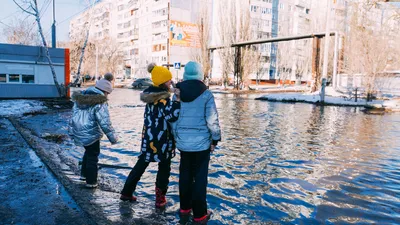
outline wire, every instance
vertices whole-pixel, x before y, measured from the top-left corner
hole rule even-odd
[[[64,23],[65,22],[75,16],[83,12],[92,6],[88,6],[86,7],[82,10],[78,12],[63,20],[62,21],[57,23],[58,24]]]
[[[42,7],[42,12],[38,12],[41,14],[40,19],[41,19],[49,7],[51,3],[51,0],[48,0],[48,3],[45,9],[44,8],[44,12],[43,10],[44,4]]]
[[[50,0],[47,0],[47,2],[45,1],[39,11],[39,13],[42,13],[44,8],[46,7],[46,4],[49,4]]]
[[[1,21],[0,22],[0,23],[6,26],[11,28],[11,26]]]
[[[8,18],[12,16],[16,13],[20,12],[21,11],[19,8],[18,10],[5,17],[1,19],[0,20],[1,21],[3,21]]]

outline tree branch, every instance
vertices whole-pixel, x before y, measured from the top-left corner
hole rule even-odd
[[[13,1],[20,9],[26,13],[31,14],[29,15],[35,16],[35,14],[31,12],[26,9],[24,9],[21,5],[16,2],[16,0],[13,0]],[[32,5],[29,6],[32,7]]]

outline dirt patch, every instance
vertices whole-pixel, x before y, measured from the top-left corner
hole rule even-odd
[[[54,142],[55,143],[60,144],[65,141],[68,137],[67,135],[63,134],[52,134],[44,133],[46,134],[42,135],[42,138],[50,142]]]
[[[52,110],[59,110],[68,109],[72,109],[73,105],[73,102],[68,99],[44,99],[40,101],[42,101],[46,107]]]
[[[43,111],[32,111],[34,112],[29,112],[23,113],[23,116],[29,116],[42,115],[47,113]]]

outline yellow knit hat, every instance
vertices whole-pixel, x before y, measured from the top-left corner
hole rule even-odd
[[[162,66],[158,66],[153,63],[148,65],[148,72],[151,73],[151,78],[153,82],[154,86],[158,86],[172,79],[172,73],[166,68]]]

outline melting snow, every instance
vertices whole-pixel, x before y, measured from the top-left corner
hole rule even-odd
[[[4,116],[21,115],[25,113],[41,111],[41,110],[46,109],[46,105],[45,107],[42,102],[35,100],[3,100],[1,101],[0,102],[0,116]]]

